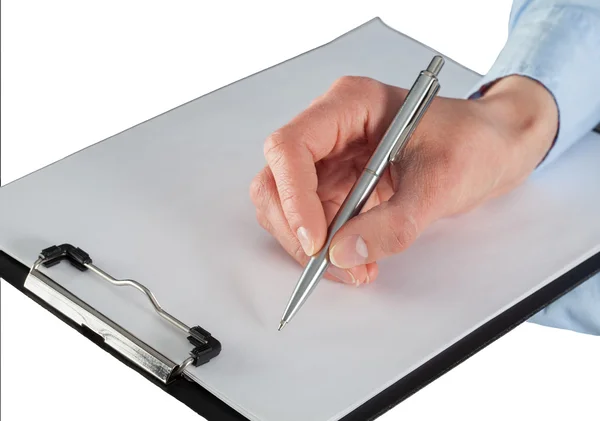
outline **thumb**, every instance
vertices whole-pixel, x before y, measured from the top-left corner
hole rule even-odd
[[[450,176],[448,165],[436,158],[436,153],[422,153],[422,149],[413,140],[413,148],[407,149],[400,162],[390,168],[390,176],[396,192],[386,201],[351,219],[338,230],[332,240],[329,252],[331,263],[335,266],[345,269],[378,261],[383,258],[399,253],[408,248],[429,225],[447,213],[447,204],[455,202],[456,191],[464,190],[461,177]]]
[[[404,250],[418,237],[420,228],[415,215],[409,209],[401,207],[399,203],[389,201],[376,206],[352,219],[341,228],[334,237],[330,249],[330,260],[333,265],[345,269],[377,261],[384,257],[398,253]]]

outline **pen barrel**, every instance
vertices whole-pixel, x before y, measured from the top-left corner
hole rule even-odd
[[[365,204],[377,185],[379,178],[375,173],[365,168],[360,176],[354,184],[350,192],[342,204],[336,215],[330,224],[327,238],[323,249],[329,249],[333,237],[338,230],[346,223],[360,213]]]
[[[437,76],[444,63],[443,57],[435,56],[426,70],[422,71],[409,91],[404,102],[360,176],[355,183],[330,225],[326,241],[320,251],[310,258],[288,302],[280,324],[280,330],[293,317],[312,292],[329,265],[329,251],[332,240],[338,230],[347,222],[359,214],[375,188],[381,176],[389,164],[395,160],[411,135],[439,88]]]
[[[434,56],[426,70],[421,71],[407,95],[403,104],[374,152],[372,156],[330,225],[327,241],[324,247],[328,249],[332,238],[342,225],[360,213],[363,207],[375,188],[380,177],[384,172],[390,162],[394,161],[412,134],[433,99],[439,90],[440,85],[437,77],[444,63],[444,59],[440,56]]]
[[[437,78],[435,74],[428,70],[424,70],[419,75],[415,82],[409,91],[402,106],[382,138],[371,158],[367,164],[366,168],[378,176],[382,175],[390,162],[396,161],[405,145],[417,126],[429,105],[438,91],[440,86]],[[437,72],[441,68],[440,64],[436,62],[434,68]]]
[[[301,307],[315,288],[320,279],[325,273],[330,263],[329,258],[329,251],[332,240],[336,233],[344,224],[355,216],[359,214],[371,194],[375,188],[379,179],[376,175],[369,170],[365,169],[355,183],[349,194],[340,208],[330,225],[325,243],[319,252],[310,258],[294,290],[282,317],[282,321],[283,325],[293,318],[296,313]]]

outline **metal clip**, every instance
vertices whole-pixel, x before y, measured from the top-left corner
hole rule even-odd
[[[198,366],[206,363],[219,354],[221,350],[221,343],[199,325],[191,328],[164,310],[150,290],[139,282],[129,279],[118,280],[94,265],[90,256],[83,250],[68,244],[58,246],[53,246],[43,250],[31,269],[25,282],[25,287],[79,325],[87,327],[103,338],[104,342],[134,363],[166,384],[178,377],[189,365]],[[55,265],[66,259],[80,271],[90,270],[113,285],[134,287],[147,296],[157,314],[187,335],[187,339],[193,346],[189,357],[180,364],[175,363],[81,300],[39,270],[39,266],[50,267]]]
[[[445,62],[442,56],[436,55],[431,61],[426,70],[421,71],[417,79],[407,95],[403,104],[394,123],[401,123],[406,125],[398,130],[399,136],[397,141],[390,154],[389,162],[393,164],[399,162],[403,150],[422,118],[440,88],[438,76]]]

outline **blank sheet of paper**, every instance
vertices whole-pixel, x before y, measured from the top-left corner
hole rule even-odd
[[[334,420],[343,416],[487,321],[600,250],[600,136],[591,133],[558,161],[509,195],[499,198],[468,214],[435,223],[407,252],[381,262],[380,277],[374,284],[356,289],[323,280],[302,310],[284,331],[277,332],[278,321],[301,270],[257,224],[248,194],[251,179],[265,164],[262,152],[264,138],[297,114],[342,75],[363,75],[408,88],[420,70],[428,64],[434,52],[374,20],[327,45],[196,100],[106,140],[10,184],[0,190],[0,247],[29,266],[44,247],[67,241],[88,251],[98,266],[118,277],[137,279],[152,289],[164,308],[189,325],[202,325],[223,343],[222,354],[205,366],[186,370],[191,377],[251,420],[276,421]],[[178,363],[187,357],[190,346],[182,335],[159,318],[138,291],[110,286],[91,274],[77,272],[67,264],[43,271],[56,281]],[[442,96],[464,97],[479,76],[448,60],[440,76]]]

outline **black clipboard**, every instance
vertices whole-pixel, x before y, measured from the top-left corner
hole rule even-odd
[[[469,334],[439,354],[344,417],[339,421],[367,421],[374,420],[470,357],[507,333],[542,309],[590,278],[600,272],[600,252],[596,254]],[[0,276],[18,290],[121,362],[188,407],[209,421],[249,421],[247,419],[198,384],[180,377],[168,384],[164,384],[109,347],[88,329],[78,325],[24,287],[24,283],[30,269],[0,249]]]

